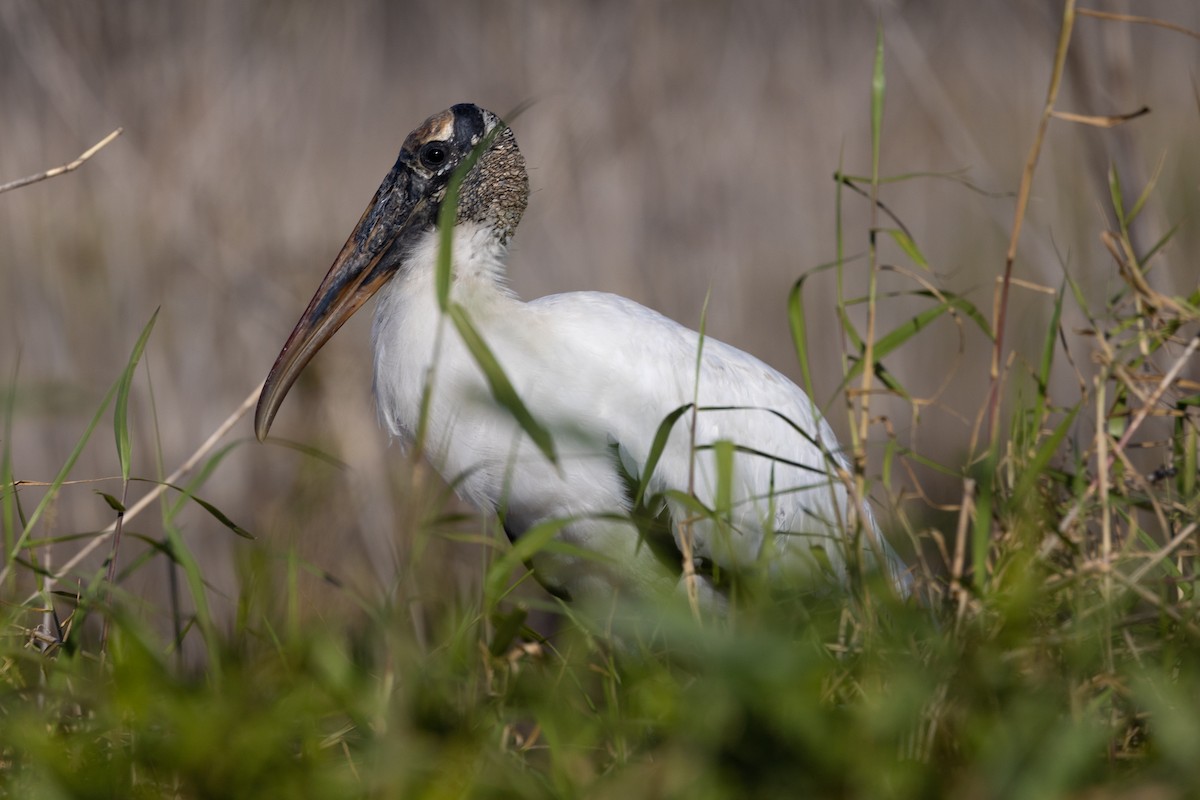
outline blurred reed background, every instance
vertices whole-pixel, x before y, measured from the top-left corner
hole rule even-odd
[[[869,90],[877,20],[884,30],[888,87],[882,159],[884,173],[959,172],[987,195],[950,180],[922,179],[884,186],[882,197],[911,230],[941,288],[964,293],[990,316],[994,281],[1002,273],[1016,187],[1046,90],[1062,6],[1055,2],[743,2],[613,3],[427,2],[26,2],[0,2],[0,182],[64,163],[119,125],[126,133],[76,173],[0,196],[0,385],[17,384],[12,448],[16,478],[48,481],[60,467],[156,308],[161,310],[132,399],[136,475],[157,477],[156,436],[166,474],[185,457],[255,388],[409,131],[431,113],[463,100],[503,113],[534,100],[512,125],[531,168],[534,195],[510,259],[512,284],[525,297],[585,288],[622,293],[694,327],[709,291],[708,331],[800,378],[787,324],[786,295],[798,275],[836,256],[834,172],[870,173]],[[406,580],[469,586],[477,552],[438,542],[428,556],[446,567],[409,571],[412,521],[442,504],[433,476],[413,471],[376,425],[370,389],[369,314],[360,314],[317,358],[284,407],[272,433],[326,450],[348,465],[340,470],[287,449],[254,444],[248,418],[234,432],[242,441],[199,493],[260,537],[258,544],[237,540],[197,508],[181,520],[216,590],[227,589],[239,558],[289,549],[367,591]],[[1200,50],[1194,40],[1157,29],[1080,19],[1060,106],[1084,114],[1118,114],[1149,105],[1151,114],[1111,131],[1054,122],[1037,178],[1016,276],[1058,288],[1065,264],[1099,308],[1118,277],[1097,236],[1106,224],[1109,161],[1134,196],[1164,158],[1162,178],[1138,234],[1148,246],[1176,222],[1184,223],[1150,276],[1156,288],[1175,293],[1195,285],[1200,247],[1200,113],[1194,103]],[[959,465],[987,386],[988,343],[977,330],[942,320],[886,363],[914,394],[940,397],[915,420],[909,403],[877,400],[900,440],[950,464]],[[845,437],[833,276],[826,272],[807,287],[817,396]],[[43,536],[101,529],[113,514],[92,488],[113,492],[114,483],[76,486],[63,495]],[[1016,289],[1008,342],[1019,352],[1036,352],[1052,298]],[[1200,29],[1200,5],[1191,0],[1103,4]],[[99,429],[74,474],[82,479],[118,474],[111,435]],[[846,193],[846,253],[857,258],[867,250],[868,202]],[[880,330],[890,329],[924,305],[913,298],[883,302]],[[163,571],[154,566],[124,584],[134,596],[156,597]],[[850,296],[865,287],[866,261],[850,265]],[[909,264],[899,249],[883,243],[882,263]],[[1069,400],[1077,380],[1068,373],[1052,393]],[[932,473],[919,473],[932,497],[945,500]],[[883,287],[911,291],[913,283],[885,274]],[[332,591],[312,607],[321,614],[342,600]],[[1086,342],[1072,353],[1081,370],[1089,364]],[[887,435],[882,423],[872,432],[876,452]],[[156,536],[151,517],[131,527]],[[30,487],[21,501],[31,508],[40,490]]]

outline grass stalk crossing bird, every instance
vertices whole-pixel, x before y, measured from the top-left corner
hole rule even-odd
[[[879,534],[868,507],[855,505],[842,479],[848,468],[831,430],[807,395],[786,377],[752,356],[699,334],[626,298],[598,292],[574,292],[523,302],[506,286],[504,256],[528,202],[528,175],[512,131],[493,113],[464,103],[430,117],[412,133],[288,339],[269,374],[256,411],[256,434],[263,440],[286,393],[314,354],[370,296],[379,293],[373,328],[374,390],[386,432],[410,445],[417,440],[434,467],[476,507],[499,513],[510,538],[553,528],[553,541],[531,557],[534,574],[551,593],[564,599],[606,604],[619,594],[642,599],[689,584],[693,599],[711,609],[722,609],[735,576],[754,570],[783,587],[846,581],[849,563],[881,568],[902,593],[909,583],[904,564]],[[449,285],[438,285],[444,237],[450,246]],[[450,184],[460,166],[464,168],[455,205]]]

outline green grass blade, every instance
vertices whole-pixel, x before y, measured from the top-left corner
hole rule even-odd
[[[462,181],[452,179],[445,199],[439,211],[439,246],[435,277],[435,289],[439,307],[444,312],[448,309],[452,268],[453,229],[456,216],[458,185]],[[455,178],[460,178],[456,172]]]
[[[114,431],[120,468],[123,481],[128,482],[130,474],[131,440],[127,416],[129,395],[134,374],[160,310],[156,309],[142,331],[134,347],[127,364],[118,382],[116,400],[114,411]]]
[[[435,276],[436,295],[440,309],[444,312],[448,311],[451,280],[453,230],[456,222],[459,197],[462,182],[481,156],[491,145],[494,140],[505,128],[504,123],[500,123],[482,140],[473,149],[466,159],[457,167],[448,184],[438,217],[439,250]]]
[[[172,557],[183,572],[188,590],[193,602],[195,619],[209,655],[209,673],[214,683],[219,685],[221,681],[220,637],[213,619],[207,597],[207,588],[199,563],[186,544],[178,528],[171,524],[165,526],[167,543],[171,549]]]
[[[255,537],[248,531],[236,524],[214,505],[193,494],[189,497],[192,501],[199,505],[223,525],[242,538],[253,540]]]
[[[952,311],[961,312],[977,323],[986,333],[988,329],[986,321],[973,304],[962,297],[948,294],[945,300],[930,308],[919,313],[876,340],[874,348],[874,357],[877,362],[881,361],[942,315]],[[839,392],[843,388],[860,373],[864,363],[859,359],[848,371],[839,388]]]
[[[814,391],[810,363],[808,355],[808,342],[804,307],[803,288],[805,277],[801,277],[793,285],[788,298],[788,319],[795,351],[801,370],[805,390],[811,399],[814,395]]]
[[[898,229],[885,229],[884,232],[887,233],[909,258],[912,262],[925,271],[931,271],[931,268],[927,260],[916,244],[906,231]]]
[[[349,469],[347,463],[320,449],[300,442],[271,436],[266,443],[283,447],[292,450],[341,470]],[[243,440],[252,443],[256,440]]]
[[[884,43],[881,21],[877,26],[876,44],[871,87],[871,127],[872,149],[872,183],[878,185],[880,154],[886,85],[884,63]]]
[[[991,527],[997,477],[996,472],[996,453],[997,443],[990,448],[985,459],[980,466],[975,519],[971,539],[972,551],[973,585],[977,593],[983,593],[987,585],[987,561],[991,543]]]
[[[512,543],[512,547],[505,552],[490,565],[485,576],[485,608],[490,609],[503,597],[510,574],[521,565],[526,564],[537,554],[543,551],[568,554],[585,559],[604,561],[604,557],[594,551],[584,550],[563,542],[555,541],[555,537],[565,527],[574,521],[569,518],[560,518],[539,523],[523,533]]]
[[[194,479],[185,487],[159,481],[144,479],[136,479],[132,480],[159,485],[165,485],[179,493],[180,497],[175,503],[168,508],[164,516],[166,524],[172,524],[174,519],[188,501],[196,503],[223,525],[242,538],[255,539],[254,535],[234,522],[218,508],[213,504],[195,495],[195,489],[204,482],[201,476]],[[222,454],[238,444],[233,442],[225,448]]]
[[[1077,404],[1069,411],[1064,419],[1057,425],[1052,433],[1040,446],[1031,461],[1022,466],[1022,472],[1014,491],[1014,497],[1019,498],[1026,497],[1032,490],[1053,457],[1058,451],[1060,445],[1081,409],[1081,405]]]
[[[839,302],[837,307],[838,317],[851,349],[860,352],[865,349],[865,342],[862,336],[858,332],[847,310],[848,304],[845,302]]]
[[[0,525],[3,529],[3,539],[5,552],[15,552],[14,548],[17,537],[16,508],[16,489],[12,455],[12,425],[15,412],[17,381],[20,359],[18,354],[8,388],[3,397],[3,446],[0,450]]]
[[[680,505],[688,514],[680,516],[691,516],[714,521],[718,521],[715,511],[704,504],[700,499],[695,496],[679,490],[668,490],[663,493],[663,498]]]
[[[450,304],[448,313],[466,346],[485,375],[494,399],[512,414],[522,429],[551,463],[558,464],[553,438],[549,431],[536,420],[520,398],[489,347],[467,316],[465,310],[459,304]]]
[[[695,371],[696,379],[694,395],[698,393],[699,387],[699,383],[702,372],[703,354],[704,345],[706,340],[707,314],[711,297],[711,285],[706,293],[702,306],[699,326],[698,331],[698,340],[695,363]],[[698,399],[695,395],[692,401],[698,404]]]
[[[1146,183],[1142,191],[1132,207],[1127,213],[1128,224],[1132,224],[1137,218],[1159,181],[1166,161],[1165,152],[1160,158],[1153,173],[1150,178]],[[1145,263],[1144,259],[1141,263]]]
[[[714,510],[720,518],[729,518],[732,512],[733,504],[734,461],[735,447],[734,443],[728,440],[718,440],[711,445],[715,458],[717,483],[714,501]]]
[[[101,496],[112,510],[120,514],[125,512],[126,510],[125,506],[121,500],[108,493],[98,491],[95,493]]]
[[[1119,227],[1122,233],[1127,232],[1127,223],[1123,201],[1121,184],[1118,172],[1115,163],[1110,163],[1108,174],[1108,186],[1113,210]]]
[[[1181,222],[1177,222],[1165,232],[1163,236],[1158,239],[1140,259],[1140,264],[1146,264],[1164,247],[1177,232],[1181,226]]]
[[[667,444],[672,430],[675,424],[693,405],[688,403],[674,410],[666,416],[658,426],[639,480],[634,499],[634,506],[640,506],[646,494],[655,469]]]
[[[228,454],[241,445],[252,440],[242,439],[230,443],[217,450],[213,455],[209,457],[181,491],[180,496],[167,509],[167,515],[172,518],[176,515],[193,495],[194,491],[203,485]]]
[[[30,516],[21,534],[7,552],[4,568],[0,572],[0,585],[4,584],[16,555],[22,548],[39,520],[55,499],[105,412],[116,393],[118,386],[115,382],[107,393],[98,409],[86,427],[69,456],[52,481],[45,494]]]
[[[1033,425],[1038,426],[1044,417],[1049,390],[1050,377],[1058,340],[1061,316],[1066,289],[1065,285],[1059,288],[1043,345],[1039,366],[1037,384],[1038,388],[1033,419]]]
[[[1175,449],[1176,459],[1179,464],[1176,483],[1178,490],[1183,497],[1190,497],[1195,494],[1197,486],[1197,477],[1200,472],[1200,458],[1197,453],[1200,448],[1200,432],[1195,424],[1190,424],[1184,417],[1176,421]]]
[[[731,451],[760,458],[773,463],[787,466],[813,475],[820,479],[820,483],[826,483],[829,478],[829,471],[825,468],[810,465],[756,448],[722,440],[713,443],[697,445],[696,450],[701,452],[710,451],[718,453],[718,461],[722,458],[720,451],[727,448]]]

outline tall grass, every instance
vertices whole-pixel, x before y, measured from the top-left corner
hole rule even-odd
[[[1002,347],[1005,319],[940,286],[900,209],[886,206],[883,42],[874,58],[872,161],[869,178],[838,173],[836,203],[855,202],[844,188],[860,188],[877,215],[863,230],[837,230],[838,258],[798,279],[789,301],[793,336],[807,381],[811,342],[809,278],[824,271],[870,270],[865,297],[839,287],[837,307],[857,491],[891,506],[895,540],[908,534],[921,600],[904,602],[881,590],[830,596],[783,596],[741,607],[729,622],[713,624],[671,605],[642,609],[656,635],[617,651],[563,606],[529,591],[519,565],[539,535],[509,550],[492,520],[479,524],[441,503],[411,511],[413,555],[388,591],[369,593],[301,556],[290,542],[261,538],[241,549],[233,581],[217,583],[196,555],[197,537],[252,535],[203,496],[240,440],[217,445],[249,406],[244,404],[176,470],[134,459],[129,437],[169,422],[170,409],[131,408],[130,388],[155,376],[143,358],[153,319],[113,371],[119,375],[50,482],[26,481],[11,448],[21,373],[4,396],[0,480],[5,638],[0,645],[0,787],[11,796],[349,797],[470,796],[929,797],[1193,796],[1200,792],[1200,622],[1196,594],[1200,288],[1155,289],[1155,266],[1169,254],[1174,230],[1143,246],[1135,232],[1156,186],[1128,187],[1115,166],[1107,176],[1112,230],[1099,230],[1111,260],[1061,265],[1061,283],[1047,287],[1012,277],[1002,254],[987,253],[1002,274],[993,308],[1034,307],[1041,347],[1030,360]],[[979,444],[956,463],[940,463],[899,439],[870,398],[898,398],[918,412],[933,400],[914,395],[890,359],[921,344],[930,324],[943,317],[997,349],[991,385],[980,387]],[[482,581],[466,591],[422,579],[422,557],[448,537],[480,544]],[[93,499],[111,521],[102,531],[59,531],[52,519],[59,504]],[[126,590],[132,577],[152,568],[166,571],[173,602],[158,609]],[[111,477],[74,474],[79,452],[98,445],[111,412]],[[914,502],[922,471],[935,471],[958,490],[954,502]],[[926,304],[906,322],[886,329],[876,310],[902,300]],[[307,610],[306,580],[324,583],[343,606]],[[909,263],[887,263],[874,245],[883,232]],[[185,505],[202,508],[209,522],[187,530],[178,521]],[[79,547],[108,550],[106,565],[84,569]],[[1099,275],[1115,278],[1101,305],[1086,288]],[[321,503],[322,472],[294,502]],[[905,276],[911,289],[880,291],[883,273]],[[869,474],[868,445],[883,450],[879,475]],[[406,491],[420,493],[426,474],[417,468]],[[233,613],[214,613],[213,599],[222,597]],[[1072,40],[1069,13],[1059,54]],[[844,256],[866,242],[867,259]],[[1038,168],[1039,133],[1028,162]],[[158,522],[144,521],[157,500]]]

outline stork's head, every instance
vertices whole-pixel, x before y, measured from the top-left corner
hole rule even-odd
[[[436,226],[451,178],[478,146],[484,148],[461,183],[455,220],[489,226],[502,246],[512,237],[526,207],[529,192],[527,170],[512,133],[496,115],[471,104],[458,104],[431,117],[406,137],[396,162],[380,186],[286,342],[266,380],[256,411],[255,432],[263,440],[284,397],[310,359],[373,294],[404,268],[413,245]]]

